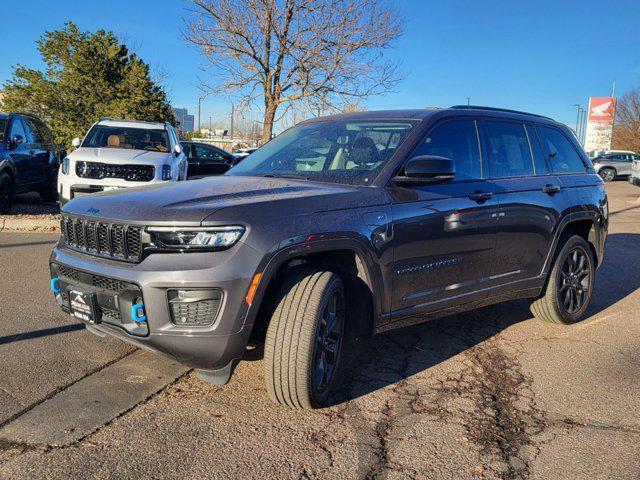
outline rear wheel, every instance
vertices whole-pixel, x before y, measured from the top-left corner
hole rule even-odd
[[[612,168],[604,168],[599,171],[600,178],[601,177],[605,182],[609,182],[614,180],[616,176],[616,170]]]
[[[10,212],[12,204],[14,191],[14,186],[12,178],[6,173],[0,173],[0,214],[7,214]]]
[[[531,304],[531,312],[538,318],[552,323],[571,324],[579,321],[588,308],[591,299],[595,276],[595,261],[589,244],[581,236],[571,236],[564,244],[556,258],[543,295]]]
[[[274,402],[296,408],[315,408],[324,405],[334,386],[344,337],[345,302],[343,283],[337,274],[326,271],[302,270],[293,275],[290,281],[281,290],[279,301],[268,328],[265,343],[265,374],[266,386],[271,398]]]

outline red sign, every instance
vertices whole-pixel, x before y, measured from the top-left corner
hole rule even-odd
[[[588,118],[589,122],[595,122],[612,123],[614,118],[615,104],[615,98],[609,97],[591,97],[589,104],[589,116]]]

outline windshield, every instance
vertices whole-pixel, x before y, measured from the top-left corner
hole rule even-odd
[[[228,175],[245,175],[293,178],[299,178],[323,182],[358,185],[370,184],[415,124],[407,121],[364,121],[324,120],[299,125],[286,131],[254,152],[239,164],[227,172]]]
[[[151,129],[96,125],[88,133],[81,147],[96,148],[113,148],[143,150],[165,152],[169,151],[169,143],[166,131],[162,129]]]
[[[0,119],[0,143],[5,141],[5,131],[7,124],[7,123],[6,119]]]

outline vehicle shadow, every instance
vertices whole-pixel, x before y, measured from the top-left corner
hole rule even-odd
[[[38,193],[19,194],[14,197],[13,202],[9,215],[54,215],[60,213],[59,205],[55,202],[43,202]]]
[[[429,321],[425,323],[388,332],[369,338],[360,339],[348,342],[343,355],[340,368],[341,386],[330,400],[330,404],[338,404],[364,396],[431,368],[493,337],[509,327],[525,320],[538,321],[529,312],[529,300],[520,300],[493,305],[456,315]],[[603,266],[597,273],[593,299],[586,318],[582,323],[588,322],[590,318],[615,304],[640,288],[640,270],[636,268],[640,263],[640,234],[609,234]],[[572,328],[562,326],[557,328]]]

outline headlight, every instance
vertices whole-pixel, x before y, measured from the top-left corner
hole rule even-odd
[[[162,180],[171,180],[172,178],[172,166],[167,164],[166,164],[162,166]]]
[[[152,241],[156,247],[162,248],[182,250],[216,250],[228,248],[232,246],[240,239],[244,232],[244,227],[240,226],[230,226],[228,227],[148,227],[147,231],[151,235]]]
[[[68,157],[65,157],[62,162],[61,167],[61,173],[68,176],[69,170],[70,161]]]

